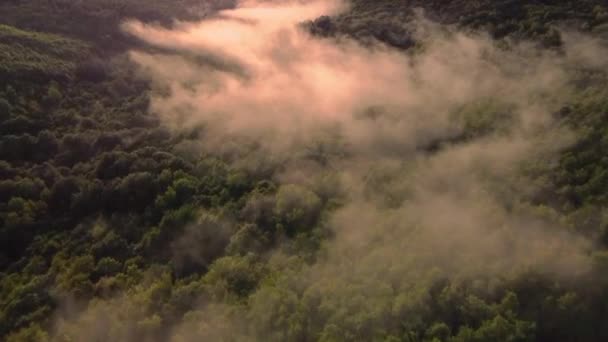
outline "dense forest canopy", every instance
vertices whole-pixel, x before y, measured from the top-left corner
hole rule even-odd
[[[0,340],[7,341],[429,341],[608,341],[608,176],[608,6],[604,1],[444,0],[257,1],[207,0],[12,0],[0,2]]]

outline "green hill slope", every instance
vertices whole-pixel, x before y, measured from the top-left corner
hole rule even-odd
[[[4,79],[17,78],[30,78],[49,77],[64,78],[74,72],[78,63],[88,58],[91,52],[91,46],[81,41],[52,34],[20,30],[10,26],[0,25],[0,73]]]

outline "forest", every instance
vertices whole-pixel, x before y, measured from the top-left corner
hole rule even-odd
[[[0,3],[0,342],[39,342],[345,341],[438,342],[608,341],[608,155],[608,5],[603,0],[344,0],[255,0],[7,0]]]

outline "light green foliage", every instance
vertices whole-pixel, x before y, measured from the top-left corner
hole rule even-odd
[[[262,278],[264,274],[264,267],[258,263],[253,256],[248,255],[243,257],[237,256],[233,256],[220,258],[215,261],[203,279],[208,286],[209,293],[215,298],[229,302],[236,302],[242,300],[256,288],[258,283]]]
[[[0,75],[14,75],[19,72],[23,76],[37,77],[39,75],[48,75],[58,77],[63,77],[75,70],[78,60],[84,58],[88,55],[89,45],[83,42],[57,35],[21,30],[10,26],[0,25]]]
[[[7,342],[45,342],[50,341],[48,334],[37,324],[33,324],[29,326],[7,336],[6,339]]]
[[[63,97],[58,84],[54,82],[52,82],[48,89],[47,94],[45,98],[45,101],[49,103],[51,105],[55,105],[59,104],[59,103]]]
[[[456,122],[461,125],[462,133],[466,138],[470,138],[480,136],[491,133],[508,133],[508,131],[517,120],[513,115],[513,110],[507,105],[502,105],[496,100],[488,99],[465,105],[458,112],[454,114]]]
[[[305,230],[311,230],[319,216],[321,208],[321,202],[318,196],[309,190],[296,185],[287,185],[279,188],[276,198],[276,203],[273,211],[275,215],[280,228],[290,235],[294,235]]]

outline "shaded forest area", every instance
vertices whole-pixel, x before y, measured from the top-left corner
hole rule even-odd
[[[123,340],[160,341],[170,338],[170,328],[189,321],[214,320],[197,311],[201,298],[223,303],[229,308],[217,308],[217,317],[246,308],[256,290],[280,280],[268,252],[280,249],[295,270],[323,255],[322,242],[332,237],[325,218],[340,205],[340,198],[315,189],[277,183],[273,176],[282,170],[281,162],[254,173],[235,167],[232,156],[191,153],[191,146],[205,139],[199,126],[186,131],[173,132],[149,111],[151,83],[137,71],[125,52],[132,47],[147,47],[119,29],[122,21],[132,18],[171,25],[173,19],[194,20],[235,5],[232,1],[100,0],[13,0],[0,3],[0,339],[8,341],[74,341],[72,325],[55,334],[57,317],[72,318],[97,302],[100,308],[123,295],[134,299],[125,310],[135,317],[134,325],[104,327],[106,335],[97,340]],[[561,221],[599,246],[593,253],[593,268],[571,281],[557,281],[530,270],[493,280],[493,292],[476,287],[488,279],[424,279],[417,290],[416,313],[393,312],[386,326],[376,323],[386,317],[373,317],[373,303],[363,303],[340,326],[317,323],[308,330],[297,328],[299,313],[307,307],[289,294],[275,294],[292,298],[276,311],[256,312],[257,325],[275,331],[272,340],[496,341],[608,341],[608,212],[605,204],[608,199],[608,75],[581,75],[580,92],[571,103],[556,114],[577,132],[577,142],[561,154],[558,164],[534,166],[544,184],[532,202],[559,216]],[[311,32],[325,38],[346,34],[366,43],[376,40],[401,49],[416,48],[407,25],[416,6],[424,7],[429,18],[470,30],[489,31],[494,39],[530,39],[544,48],[559,49],[561,42],[559,28],[565,26],[600,36],[608,34],[608,10],[603,1],[458,1],[353,1],[352,10],[336,17],[322,17],[307,23]],[[473,135],[488,128],[481,118],[469,127]],[[200,245],[200,253],[180,252],[180,245]],[[318,161],[327,157],[322,149],[314,152]],[[201,329],[199,337],[214,338]],[[332,307],[334,303],[309,304]],[[127,329],[129,334],[111,335]]]

